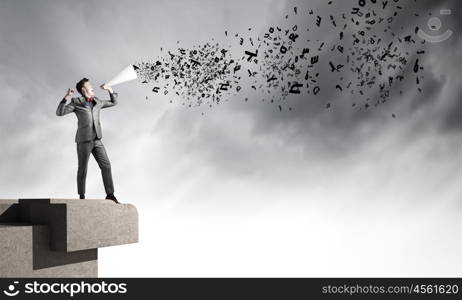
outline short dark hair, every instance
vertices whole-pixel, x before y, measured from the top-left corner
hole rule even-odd
[[[86,78],[84,78],[80,80],[76,85],[76,90],[82,95],[83,95],[81,89],[82,89],[84,84],[90,80]]]

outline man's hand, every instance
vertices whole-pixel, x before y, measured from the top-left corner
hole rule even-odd
[[[102,84],[100,87],[104,90],[106,90],[110,92],[110,93],[114,93],[113,92],[112,88],[105,83],[106,84]]]
[[[65,96],[63,97],[66,99],[74,94],[74,90],[71,88],[69,88]]]

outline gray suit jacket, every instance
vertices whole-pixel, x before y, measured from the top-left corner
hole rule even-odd
[[[110,100],[101,100],[95,96],[94,99],[96,103],[91,110],[83,96],[79,97],[75,97],[71,99],[70,103],[66,105],[66,100],[64,99],[60,102],[56,111],[56,116],[63,116],[72,112],[76,114],[78,121],[78,127],[75,138],[75,143],[90,141],[95,138],[95,132],[96,130],[96,135],[100,140],[102,137],[102,132],[100,120],[100,109],[111,107],[117,105],[118,93],[110,93]],[[92,129],[94,124],[95,131]]]

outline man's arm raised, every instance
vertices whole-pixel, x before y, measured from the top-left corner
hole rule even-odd
[[[71,96],[73,95],[74,91],[73,89],[69,88],[66,94],[59,104],[57,109],[56,111],[56,115],[59,116],[63,116],[70,113],[74,111],[75,108],[73,103],[72,102],[66,105],[67,99]]]
[[[117,103],[118,94],[113,91],[111,87],[106,84],[102,84],[104,85],[99,86],[103,89],[108,91],[110,96],[110,100],[102,100],[102,108],[106,108],[115,106],[118,102]]]

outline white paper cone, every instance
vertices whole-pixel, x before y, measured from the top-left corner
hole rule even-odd
[[[108,82],[107,81],[107,85],[111,87],[116,85],[130,81],[137,79],[137,74],[133,66],[134,65],[129,65],[123,70]]]

